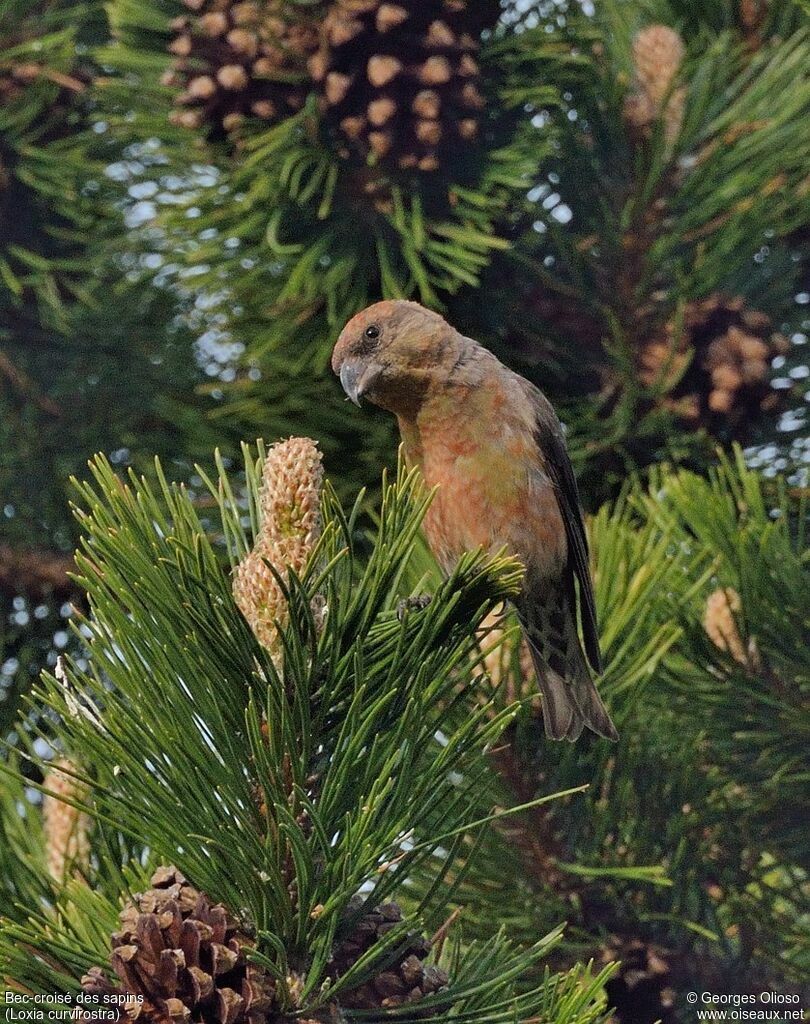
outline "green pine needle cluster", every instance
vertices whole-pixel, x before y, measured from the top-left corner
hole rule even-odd
[[[328,355],[340,326],[357,310],[382,297],[411,297],[448,313],[455,324],[518,366],[566,406],[575,458],[595,499],[615,496],[625,473],[664,458],[707,466],[716,438],[753,443],[775,436],[778,414],[751,411],[734,430],[719,416],[687,429],[665,399],[678,384],[669,370],[651,383],[639,380],[639,347],[673,325],[677,343],[685,306],[717,293],[741,298],[787,333],[801,329],[802,316],[794,301],[809,259],[803,228],[809,217],[807,132],[810,95],[802,69],[810,58],[807,16],[795,0],[770,2],[754,24],[740,4],[642,3],[600,0],[592,11],[575,2],[504,9],[500,24],[482,39],[480,59],[488,104],[483,142],[445,176],[391,175],[374,164],[359,168],[343,159],[312,94],[300,112],[269,126],[249,117],[234,137],[224,141],[169,123],[178,88],[160,82],[171,62],[172,18],[187,11],[181,2],[109,5],[115,42],[97,55],[106,72],[97,94],[108,136],[132,158],[149,138],[158,148],[154,161],[126,182],[154,186],[155,217],[131,244],[160,264],[158,279],[175,287],[182,308],[200,324],[198,301],[204,296],[207,324],[242,353],[209,388],[218,422],[242,434],[258,422],[270,433],[304,429],[323,438],[327,452],[347,450],[345,411],[328,373]],[[658,23],[681,34],[686,52],[670,91],[683,109],[678,117],[655,116],[639,138],[625,114],[634,86],[633,39],[640,30]],[[391,452],[391,431],[376,421],[364,451]],[[803,408],[801,390],[794,386],[779,407]],[[291,404],[300,417],[290,429]]]
[[[668,948],[696,979],[725,985],[743,976],[799,980],[807,974],[810,939],[807,929],[810,888],[806,874],[807,732],[810,679],[806,654],[810,632],[805,503],[782,486],[773,487],[749,469],[739,454],[722,459],[707,479],[685,471],[658,470],[649,486],[634,485],[617,503],[605,506],[589,525],[595,556],[595,583],[606,668],[600,684],[622,738],[617,749],[597,742],[539,747],[534,731],[519,727],[515,740],[529,780],[542,771],[543,785],[563,789],[590,782],[583,800],[557,802],[546,809],[544,827],[559,868],[571,878],[555,887],[556,900],[570,901],[571,941],[592,949],[594,928],[616,936],[643,936]],[[528,883],[522,928],[530,930],[543,920],[542,897],[553,879],[523,862]],[[732,617],[713,621],[718,593],[735,593]],[[513,693],[532,686],[516,674]],[[492,912],[483,901],[481,919]]]
[[[286,585],[291,620],[283,632],[283,669],[259,645],[232,600],[229,577],[187,491],[167,482],[158,464],[155,486],[134,476],[122,483],[103,458],[92,464],[94,483],[79,486],[82,548],[78,558],[79,580],[89,595],[89,667],[70,662],[57,677],[47,677],[35,699],[59,720],[59,741],[92,793],[86,808],[97,822],[100,847],[93,871],[103,876],[115,833],[144,846],[151,863],[176,863],[206,895],[231,907],[258,938],[254,956],[284,990],[293,971],[305,979],[294,1006],[313,1014],[387,964],[410,928],[437,929],[479,846],[476,837],[507,812],[494,812],[493,774],[487,755],[519,711],[517,703],[496,710],[493,698],[472,708],[461,685],[478,657],[481,623],[490,610],[517,592],[522,570],[512,561],[470,553],[423,610],[397,615],[400,586],[428,500],[412,471],[384,484],[382,512],[370,556],[361,562],[354,549],[357,508],[345,515],[330,490],[324,495],[324,534],[306,572]],[[551,1007],[556,1019],[586,1023],[597,1018],[603,974],[593,979],[583,972],[517,984],[560,940],[560,928],[522,947],[500,935],[466,943],[460,929],[451,935],[446,962],[452,978],[449,988],[422,1002],[419,1009],[462,1021],[507,1021]],[[76,991],[83,971],[107,963],[107,942],[117,903],[96,876],[92,891],[70,883],[52,909],[19,906],[0,937],[0,965],[14,987],[34,991]],[[392,930],[346,974],[330,983],[327,970],[336,940],[347,929],[346,908],[359,891],[369,908],[405,892],[412,906],[406,924]],[[263,453],[245,451],[250,521],[224,473],[210,483],[221,513],[218,530],[236,560],[252,545]],[[315,594],[326,598],[324,629],[317,634],[310,610]],[[538,807],[554,797],[546,794],[530,802]]]
[[[18,0],[5,0],[0,6],[0,270],[0,345],[18,318],[24,323],[29,316],[47,326],[64,326],[66,302],[84,297],[82,232],[93,219],[80,191],[85,175],[86,154],[76,138],[86,124],[92,64],[90,50],[106,32],[100,3],[60,3],[34,5]]]
[[[628,470],[666,459],[706,466],[718,437],[726,443],[735,435],[729,424],[683,424],[662,400],[679,384],[671,363],[652,384],[639,380],[639,348],[673,325],[672,346],[686,336],[682,321],[685,306],[714,294],[743,297],[748,308],[765,312],[785,331],[802,330],[803,312],[793,301],[806,279],[808,253],[803,228],[810,216],[807,119],[810,114],[810,88],[801,70],[810,62],[810,24],[794,0],[763,5],[761,22],[747,30],[738,4],[652,3],[627,5],[619,0],[600,0],[591,16],[570,3],[555,37],[563,44],[586,47],[591,59],[575,67],[553,66],[551,80],[565,100],[549,112],[549,129],[557,140],[535,191],[537,219],[485,281],[486,294],[515,296],[511,304],[480,309],[510,360],[523,362],[567,407],[576,459],[586,474],[585,488],[607,498]],[[638,32],[652,25],[663,25],[682,36],[684,55],[659,114],[640,136],[630,122],[626,107],[637,87],[631,47]],[[772,435],[779,418],[751,412],[744,418],[740,438],[746,445]],[[798,386],[782,403],[801,409],[805,400]],[[507,289],[518,273],[521,286],[516,294]]]

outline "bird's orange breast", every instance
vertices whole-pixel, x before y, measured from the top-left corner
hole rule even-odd
[[[565,529],[554,489],[543,473],[535,439],[517,410],[507,404],[503,394],[494,389],[450,410],[434,407],[414,425],[400,423],[408,461],[419,465],[428,486],[439,488],[424,522],[426,538],[444,571],[450,571],[462,553],[480,548],[493,552],[503,549],[516,556],[537,575],[557,577],[566,557]]]

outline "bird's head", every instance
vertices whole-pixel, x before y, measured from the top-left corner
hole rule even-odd
[[[452,366],[459,336],[441,316],[414,302],[399,300],[378,302],[354,316],[340,334],[332,355],[332,368],[339,377],[348,399],[359,405],[363,397],[395,414],[408,417],[417,411],[427,394],[446,377],[445,367]]]

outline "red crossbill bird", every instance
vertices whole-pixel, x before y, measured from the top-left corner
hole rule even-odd
[[[487,349],[456,331],[441,316],[410,301],[382,301],[357,314],[342,331],[333,352],[332,365],[349,399],[359,404],[361,396],[397,416],[407,463],[419,467],[428,486],[437,490],[424,522],[425,536],[444,573],[450,571],[461,553],[481,548],[493,552],[505,550],[520,559],[526,571],[516,609],[541,688],[544,727],[549,738],[577,740],[584,727],[615,741],[618,734],[592,680],[591,670],[601,673],[601,657],[587,543],[574,473],[566,451],[562,426],[547,399],[535,386],[506,367]]]

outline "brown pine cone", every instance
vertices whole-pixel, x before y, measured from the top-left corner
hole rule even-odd
[[[82,980],[82,989],[103,999],[114,994],[132,996],[121,1011],[121,1022],[139,1019],[162,1024],[185,1024],[192,1021],[198,1024],[263,1024],[271,1019],[275,993],[274,981],[266,971],[247,963],[246,952],[253,944],[222,905],[212,905],[208,898],[193,888],[174,867],[160,867],[151,878],[152,889],[134,896],[120,914],[121,929],[111,936],[111,966],[121,985],[112,985],[103,971],[95,967]],[[87,1021],[92,1020],[92,1010],[88,1010]]]
[[[781,405],[780,394],[770,386],[770,365],[773,358],[789,351],[789,343],[783,335],[771,330],[771,320],[766,314],[746,307],[743,298],[714,293],[705,299],[689,303],[684,309],[681,323],[675,318],[638,349],[637,369],[640,382],[647,387],[664,388],[662,403],[689,427],[705,426],[712,433],[721,432],[743,441],[750,427],[762,416],[779,412]]]
[[[617,974],[607,982],[605,987],[608,997],[608,1004],[615,1020],[622,1024],[675,1024],[675,987],[679,982],[672,964],[672,957],[668,951],[659,946],[636,940],[624,941],[614,936],[602,952],[602,962],[608,963],[620,960],[621,966]]]
[[[300,109],[311,86],[305,64],[318,45],[317,9],[285,4],[280,0],[238,0],[183,0],[190,13],[171,22],[175,34],[168,48],[176,59],[163,79],[164,84],[178,88],[172,122],[191,128],[205,128],[210,135],[218,137],[235,130],[247,116],[270,122],[280,121]]]
[[[416,1002],[440,991],[448,984],[448,976],[440,967],[424,964],[432,946],[424,937],[414,933],[408,933],[404,947],[398,947],[393,962],[373,978],[356,988],[338,995],[340,1004],[347,1009],[367,1009],[395,1007]],[[388,932],[403,922],[402,909],[395,903],[387,903],[358,918],[350,933],[334,950],[330,971],[336,979],[345,974],[354,963]],[[347,917],[355,917],[364,904],[362,898],[355,897],[348,906]],[[429,1017],[436,1012],[435,1008],[425,1012]]]
[[[320,48],[308,66],[318,85],[322,112],[342,142],[345,155],[399,169],[432,172],[440,170],[454,153],[479,137],[485,100],[476,56],[480,31],[497,20],[497,4],[454,0],[397,0],[396,4],[374,0],[335,0],[324,21]]]

